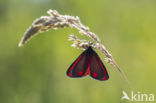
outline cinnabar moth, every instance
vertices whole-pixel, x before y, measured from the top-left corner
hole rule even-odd
[[[108,80],[109,78],[109,76],[107,72],[106,68],[97,54],[92,48],[91,46],[89,47],[87,48],[89,49],[87,49],[74,61],[67,71],[67,75],[70,77],[82,77],[87,75],[87,74],[91,76],[93,78],[97,80],[104,81],[104,80]]]

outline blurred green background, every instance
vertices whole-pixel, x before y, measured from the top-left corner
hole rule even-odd
[[[81,37],[75,29],[68,28],[56,30],[52,30],[42,33],[31,40],[27,44],[20,48],[17,46],[26,29],[32,24],[33,20],[43,15],[47,15],[46,11],[53,8],[62,14],[67,14],[75,16],[79,16],[83,24],[89,26],[91,31],[97,34],[100,38],[102,42],[113,56],[126,75],[134,90],[134,92],[148,93],[156,94],[156,84],[155,80],[156,76],[156,6],[156,0],[81,0],[0,0],[0,103],[120,103],[123,90],[130,94],[131,90],[130,90],[118,71],[112,66],[103,61],[105,56],[96,50],[106,66],[109,73],[110,79],[103,82],[92,79],[88,76],[81,79],[73,79],[66,76],[66,71],[73,61],[79,56],[82,51],[71,47],[72,42],[67,41],[69,34],[74,33],[78,36]]]

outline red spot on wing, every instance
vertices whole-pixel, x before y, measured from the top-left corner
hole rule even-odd
[[[78,74],[80,76],[84,73],[81,71],[79,71]]]
[[[107,80],[108,78],[106,76],[102,79],[104,80]]]
[[[93,73],[93,77],[97,78],[96,77],[99,75],[97,73]]]
[[[71,77],[73,75],[70,73],[67,75]]]

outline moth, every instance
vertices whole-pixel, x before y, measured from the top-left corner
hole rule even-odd
[[[71,65],[67,71],[68,72],[66,72],[69,77],[73,77],[74,78],[79,77],[83,77],[87,75],[88,75],[97,80],[104,81],[104,80],[108,80],[109,78],[108,72],[107,72],[106,68],[99,57],[97,53],[93,50],[91,46],[89,46],[88,49],[85,50]]]

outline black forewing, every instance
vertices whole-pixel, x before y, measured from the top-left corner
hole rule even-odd
[[[88,65],[88,60],[87,51],[88,49],[84,51],[72,64],[67,71],[67,75],[70,77],[82,77],[86,75],[86,73],[85,75]]]
[[[106,68],[100,59],[96,52],[92,49],[91,48],[89,54],[89,58],[90,72],[90,76],[95,79],[100,80],[105,80],[109,79],[109,76],[107,72]]]

